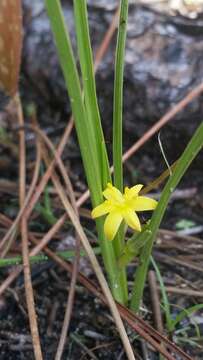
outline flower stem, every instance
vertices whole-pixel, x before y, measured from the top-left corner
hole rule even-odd
[[[122,155],[122,122],[123,114],[123,87],[124,65],[126,35],[128,16],[128,0],[121,0],[120,5],[120,11],[118,31],[116,51],[115,60],[115,68],[114,91],[113,116],[113,155],[114,177],[114,186],[118,188],[123,193],[123,178]]]
[[[128,0],[120,0],[120,11],[117,41],[115,60],[115,68],[114,91],[113,114],[113,155],[114,177],[114,185],[123,193],[123,177],[122,154],[123,151],[122,146],[122,135],[123,101],[123,85],[124,65],[125,49],[126,35],[128,16]],[[113,241],[113,245],[114,249],[117,259],[118,259],[122,252],[124,244],[124,225],[121,225],[118,233]],[[128,295],[126,270],[124,267],[120,272],[120,277],[124,291],[127,303]]]

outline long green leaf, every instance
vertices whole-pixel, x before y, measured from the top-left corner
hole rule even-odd
[[[186,148],[182,155],[179,159],[172,175],[169,179],[164,188],[159,202],[157,207],[154,212],[148,228],[152,233],[151,238],[141,250],[140,260],[140,264],[136,271],[131,302],[131,309],[137,312],[139,308],[143,293],[144,287],[146,280],[147,272],[154,241],[159,227],[167,207],[171,195],[178,184],[191,163],[198,153],[202,148],[203,144],[203,123],[201,123]]]
[[[91,127],[95,137],[96,146],[97,150],[98,162],[100,169],[100,176],[102,180],[102,185],[105,189],[107,182],[111,180],[110,169],[107,156],[106,148],[104,145],[104,138],[101,123],[100,115],[98,105],[96,92],[96,88],[93,64],[93,59],[91,46],[90,41],[88,21],[87,7],[86,0],[74,0],[74,8],[76,31],[80,65],[81,67],[82,79],[84,95],[84,102],[86,110],[88,115],[89,123]]]
[[[120,11],[118,31],[116,52],[115,61],[115,68],[114,91],[113,118],[113,155],[114,177],[114,185],[123,193],[123,179],[122,156],[123,151],[122,146],[122,134],[123,102],[123,86],[124,64],[126,36],[128,16],[128,0],[120,0]]]
[[[58,53],[66,84],[69,95],[74,118],[84,166],[88,184],[90,191],[93,207],[103,202],[102,189],[102,182],[100,170],[100,161],[98,157],[98,153],[97,144],[95,136],[95,129],[91,118],[84,104],[80,84],[79,77],[71,44],[69,33],[66,27],[61,7],[59,0],[45,0],[47,11],[50,19]],[[103,231],[103,219],[96,220],[100,243],[103,258],[113,295],[118,302],[125,303],[125,298],[116,259],[113,248],[112,243],[105,239]]]
[[[101,123],[100,115],[97,100],[96,92],[96,88],[93,65],[93,59],[90,41],[88,21],[87,7],[86,0],[74,0],[74,9],[76,29],[78,50],[79,54],[79,58],[81,69],[83,86],[84,96],[84,102],[88,117],[95,135],[99,168],[100,172],[100,178],[102,182],[102,187],[106,189],[107,182],[111,181],[110,169],[108,161],[106,149]],[[123,270],[117,274],[118,280],[115,281],[116,286],[121,286],[117,284],[121,284],[123,295],[124,293],[124,302],[127,303],[128,296],[127,293],[127,281]],[[99,238],[103,239],[104,235],[103,233],[103,229],[100,228],[99,234]],[[108,255],[106,253],[105,257]]]
[[[85,110],[81,90],[79,78],[69,35],[69,32],[67,31],[59,0],[46,0],[46,5],[48,14],[51,21],[52,30],[54,34],[56,44],[66,84],[69,95],[76,128],[81,151],[86,174],[91,193],[93,204],[94,206],[99,204],[102,200],[100,175],[99,171],[98,162],[94,133],[91,126],[90,127],[89,119]]]

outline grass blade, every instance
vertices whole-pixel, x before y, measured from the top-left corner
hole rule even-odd
[[[100,115],[98,105],[96,92],[96,88],[93,64],[93,59],[90,41],[87,9],[87,5],[85,0],[74,0],[74,10],[77,41],[82,77],[84,96],[84,102],[88,117],[90,125],[94,134],[94,138],[96,142],[96,146],[97,152],[98,162],[100,170],[100,176],[102,180],[102,185],[104,189],[111,178],[109,165],[107,155],[106,148],[104,145],[104,138],[101,123]]]
[[[148,228],[148,229],[152,231],[152,235],[150,239],[142,249],[140,257],[140,264],[136,271],[134,284],[131,302],[131,309],[137,312],[139,310],[140,302],[142,298],[144,287],[146,280],[147,272],[154,241],[156,235],[161,222],[165,212],[171,195],[175,188],[178,184],[186,171],[198,153],[202,149],[203,143],[203,123],[201,123],[187,146],[185,150],[179,159],[171,177],[170,177],[163,190],[160,200],[156,209],[154,212]]]
[[[125,50],[126,34],[128,15],[128,0],[121,0],[120,5],[120,12],[118,32],[117,41],[116,53],[115,68],[114,91],[113,117],[113,155],[114,177],[114,184],[122,193],[123,189],[123,179],[122,156],[122,128],[123,106],[123,84],[124,62]]]
[[[203,308],[203,304],[198,304],[194,305],[186,309],[184,309],[178,314],[174,320],[172,320],[172,331],[174,330],[178,323],[179,323],[186,317],[188,317],[193,313],[199,310],[202,310]]]
[[[150,260],[155,270],[160,286],[162,298],[163,306],[165,312],[165,316],[166,320],[167,329],[170,333],[171,330],[172,324],[172,318],[170,309],[170,305],[168,299],[167,293],[164,284],[163,279],[160,272],[159,268],[156,263],[152,256],[151,256]]]
[[[71,103],[72,110],[74,118],[82,156],[93,207],[94,207],[103,202],[102,189],[102,182],[100,168],[100,160],[98,157],[98,152],[95,128],[93,120],[89,115],[89,111],[84,104],[80,84],[78,73],[71,44],[70,37],[67,29],[65,23],[61,7],[59,0],[45,0],[47,11],[51,22],[52,30],[54,35],[59,57],[65,80]],[[102,254],[113,294],[117,301],[124,303],[124,296],[116,259],[113,248],[112,243],[105,239],[103,231],[103,219],[97,219],[97,226]],[[89,85],[87,90],[90,91]]]
[[[120,0],[120,10],[119,21],[116,50],[115,61],[114,93],[113,112],[113,156],[114,178],[114,185],[123,193],[123,176],[122,153],[123,152],[122,145],[122,135],[123,101],[123,81],[124,65],[125,49],[126,35],[128,15],[128,0]],[[113,241],[113,245],[116,257],[119,258],[122,252],[124,245],[124,225],[121,225],[118,233]],[[128,296],[126,271],[124,266],[120,271],[121,280],[124,288],[126,296],[126,301]]]
[[[52,30],[54,34],[56,44],[66,84],[69,95],[76,128],[86,174],[89,187],[90,187],[91,195],[94,207],[102,201],[100,176],[98,162],[94,133],[85,110],[81,90],[79,78],[69,35],[64,20],[61,7],[59,0],[45,0],[48,14],[51,21]]]

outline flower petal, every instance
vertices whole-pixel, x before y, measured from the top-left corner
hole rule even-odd
[[[136,185],[130,188],[126,187],[125,190],[125,197],[127,200],[131,200],[134,197],[136,197],[142,188],[144,186],[141,184],[137,184],[139,185]]]
[[[112,205],[108,203],[110,202],[108,201],[104,201],[104,202],[93,209],[91,213],[92,218],[96,218],[104,215],[108,213],[112,210]]]
[[[105,221],[104,224],[104,231],[105,235],[108,240],[113,240],[113,239],[115,236],[121,223],[123,218],[119,212],[117,211],[113,211],[107,216]]]
[[[141,196],[136,197],[138,198],[133,199],[132,204],[132,208],[133,206],[134,211],[143,211],[154,210],[156,207],[158,203],[156,200],[147,197]]]
[[[139,219],[137,215],[134,211],[130,211],[130,210],[126,212],[124,216],[124,220],[125,220],[129,227],[133,228],[134,230],[141,231],[141,225]]]
[[[109,184],[108,182],[107,187],[103,192],[104,197],[109,200],[112,200],[118,202],[123,202],[123,196],[119,190],[110,183]]]

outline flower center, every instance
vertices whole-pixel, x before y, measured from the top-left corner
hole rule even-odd
[[[114,205],[118,211],[122,214],[124,214],[131,209],[132,209],[132,207],[131,200],[130,200],[123,198],[124,199],[115,202]]]

